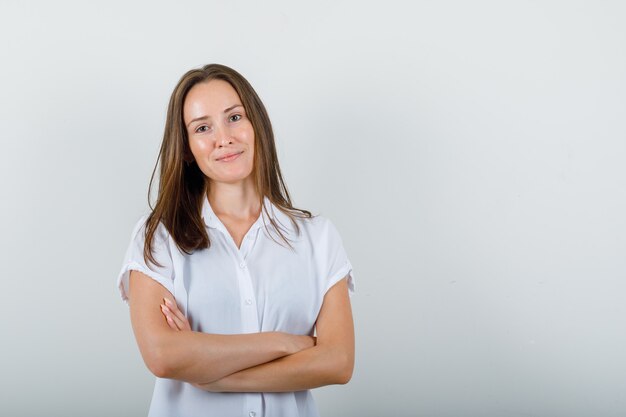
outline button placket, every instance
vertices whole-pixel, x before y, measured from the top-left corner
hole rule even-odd
[[[259,326],[258,313],[256,308],[253,308],[255,303],[255,298],[251,279],[248,268],[238,268],[237,274],[239,278],[240,295],[242,304],[242,319],[243,331],[246,333],[255,333],[260,331]]]
[[[262,393],[245,393],[246,401],[246,409],[245,407],[246,412],[243,416],[254,417],[262,417],[263,413],[262,408]]]
[[[249,254],[252,250],[256,242],[256,238],[258,234],[259,226],[253,226],[244,237],[241,244],[239,252],[244,262],[247,258]]]
[[[254,246],[256,239],[247,239],[248,236],[256,236],[256,230],[250,230],[242,242],[240,249],[236,253],[237,276],[238,276],[241,301],[242,328],[245,333],[255,333],[260,331],[258,312],[256,306],[256,299],[252,279],[248,265],[247,258]],[[254,406],[249,410],[254,412]]]

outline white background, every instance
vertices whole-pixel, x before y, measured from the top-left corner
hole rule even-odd
[[[130,326],[128,311],[114,285],[134,223],[147,209],[147,186],[161,140],[167,100],[179,77],[187,70],[213,61],[234,67],[251,82],[267,106],[275,128],[281,166],[296,205],[328,217],[337,225],[355,270],[357,292],[353,299],[357,336],[357,364],[350,384],[319,389],[315,393],[322,416],[626,416],[625,252],[626,248],[626,3],[618,1],[332,1],[62,2],[1,0],[0,7],[0,192],[0,273],[2,277],[0,381],[0,414],[8,416],[139,416],[147,414],[154,379],[141,360]]]

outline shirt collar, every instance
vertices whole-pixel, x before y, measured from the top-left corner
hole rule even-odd
[[[265,196],[263,202],[268,214],[271,219],[272,217],[280,227],[289,231],[294,231],[294,229],[290,217],[281,211],[278,207],[273,204],[267,196]],[[224,225],[214,212],[205,193],[201,215],[204,221],[205,225],[211,228],[219,229],[226,233],[228,233]],[[261,210],[261,214],[257,221],[252,225],[251,230],[263,226],[265,221],[266,224],[271,224],[265,210]]]

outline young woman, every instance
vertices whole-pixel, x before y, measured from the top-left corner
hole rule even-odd
[[[222,65],[213,64],[185,73],[171,95],[160,155],[159,193],[154,209],[136,223],[117,284],[123,299],[129,303],[132,327],[142,356],[148,368],[157,377],[149,413],[149,417],[198,416],[294,417],[319,415],[309,389],[331,384],[346,384],[351,378],[354,361],[354,333],[349,295],[353,290],[352,267],[335,226],[327,219],[293,207],[278,164],[271,124],[264,106],[250,84],[237,71]]]

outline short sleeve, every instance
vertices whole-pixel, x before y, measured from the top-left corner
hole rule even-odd
[[[318,254],[320,263],[320,270],[325,272],[323,279],[325,278],[324,289],[325,294],[329,289],[343,278],[348,276],[347,281],[350,296],[354,294],[354,278],[352,265],[348,258],[338,231],[332,222],[328,219],[325,219],[321,226],[322,232],[318,250]]]
[[[174,295],[174,271],[171,253],[169,246],[169,235],[164,227],[160,222],[154,235],[152,250],[154,258],[161,266],[160,267],[151,263],[147,264],[144,258],[143,254],[145,242],[145,228],[147,215],[141,218],[134,227],[121,269],[117,279],[117,285],[122,299],[128,304],[129,282],[130,271],[135,270],[143,273],[161,284]]]

